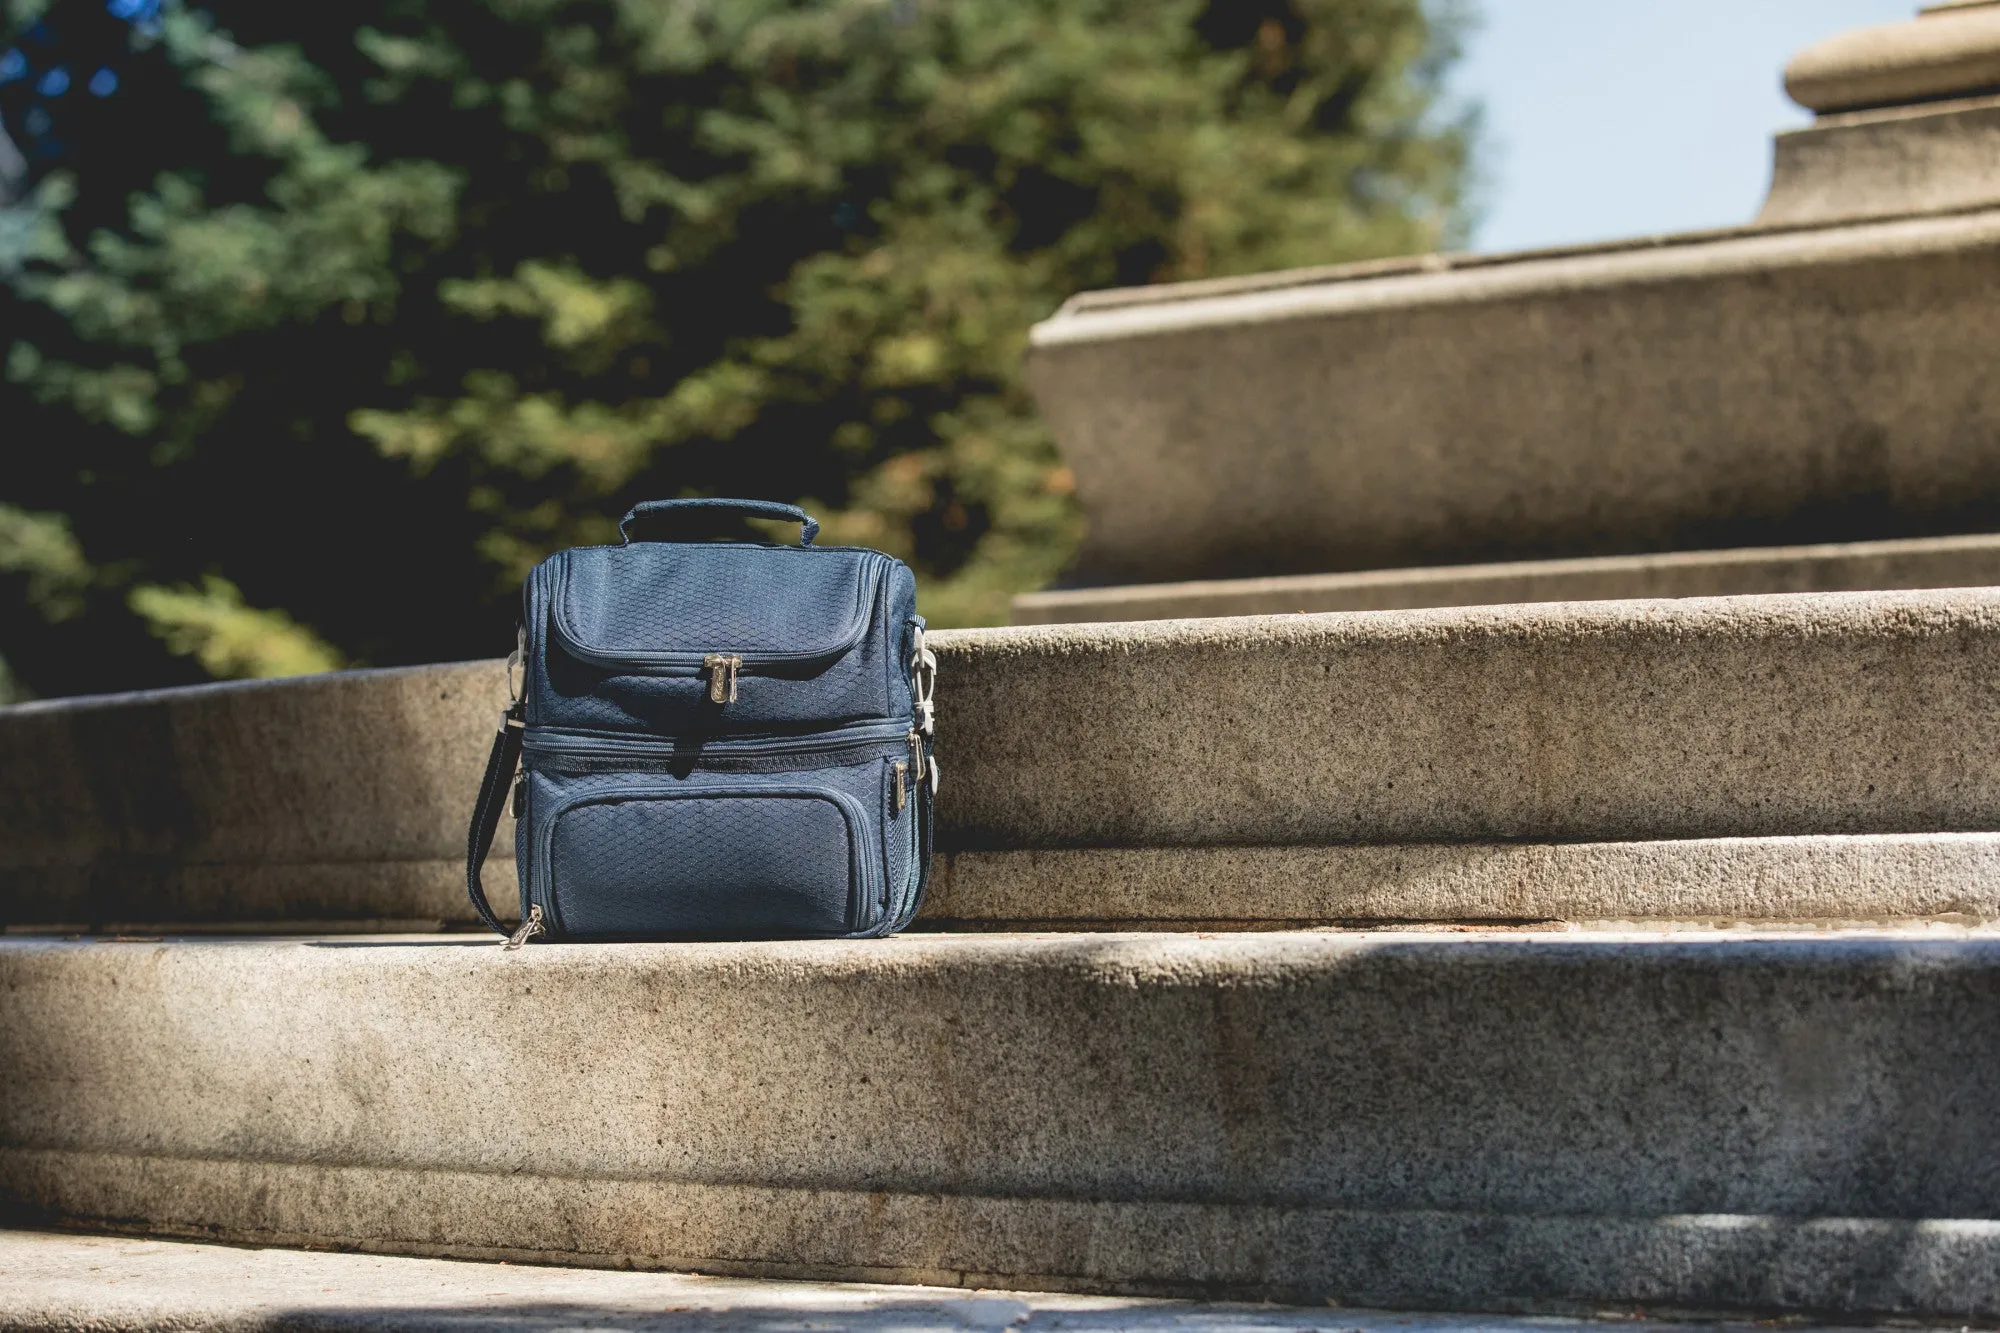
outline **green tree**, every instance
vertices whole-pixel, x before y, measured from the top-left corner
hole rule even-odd
[[[1411,252],[1459,240],[1469,123],[1441,112],[1439,82],[1460,27],[1456,14],[1410,0],[363,0],[334,7],[216,1],[168,7],[129,32],[126,125],[145,119],[141,177],[106,116],[80,128],[0,221],[0,424],[9,461],[0,485],[0,642],[22,688],[51,694],[197,678],[485,655],[507,643],[519,576],[552,548],[607,539],[630,501],[672,494],[740,494],[801,501],[824,518],[827,541],[874,544],[918,566],[928,615],[945,625],[1004,619],[1006,598],[1057,574],[1079,531],[1068,478],[1018,375],[1027,328],[1076,290]],[[59,33],[72,0],[14,1],[15,32]]]

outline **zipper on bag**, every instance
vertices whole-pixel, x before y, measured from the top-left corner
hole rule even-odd
[[[737,697],[737,675],[743,664],[743,658],[736,654],[706,654],[703,659],[703,669],[709,678],[708,698],[711,702],[719,704],[735,702]]]
[[[545,933],[545,927],[543,923],[543,908],[538,902],[530,906],[529,913],[520,926],[508,939],[503,947],[503,951],[514,951],[520,949],[533,937]]]
[[[726,767],[733,761],[799,756],[835,756],[852,752],[859,756],[909,738],[901,724],[870,724],[808,735],[704,739],[696,748],[678,749],[674,738],[621,737],[590,732],[544,728],[531,729],[524,739],[524,752],[535,759],[538,770],[545,765],[561,772],[663,772]]]

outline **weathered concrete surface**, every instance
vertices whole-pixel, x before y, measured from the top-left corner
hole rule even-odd
[[[1615,936],[941,936],[820,944],[529,947],[450,941],[0,942],[0,1192],[17,1218],[112,1221],[164,1234],[704,1271],[1116,1291],[1198,1291],[1436,1309],[1632,1306],[1993,1319],[2000,1305],[2000,937],[1937,930],[1916,934],[1679,941]]]
[[[1990,96],[1943,103],[1820,116],[1813,125],[1775,136],[1772,184],[1756,221],[1763,226],[1823,223],[1988,207],[2000,204],[2000,183],[1994,168],[2000,157],[2000,100]]]
[[[950,796],[940,807],[946,849],[1500,840],[1591,841],[1838,833],[1996,830],[2000,817],[2000,589],[1567,604],[966,631],[946,638],[939,680],[941,754]]]
[[[917,929],[1223,929],[1479,922],[1686,922],[1787,924],[2000,921],[2000,833],[1942,833],[1686,839],[1633,842],[1468,842],[1349,845],[1241,845],[985,850],[940,854]],[[476,918],[461,896],[440,899],[428,883],[402,898],[365,878],[368,866],[357,864],[352,916],[338,916],[339,899],[315,898],[317,916],[286,916],[293,866],[238,867],[234,875],[255,891],[206,901],[210,916],[174,915],[186,904],[135,895],[121,915],[104,920],[18,908],[16,933],[156,933],[175,930],[306,933],[427,928],[413,912],[431,905],[436,924],[476,928]],[[515,917],[512,882],[491,887],[502,917]],[[437,882],[456,869],[438,862]]]
[[[1761,225],[1821,224],[1995,206],[2000,200],[2000,58],[2000,6],[1982,2],[1932,5],[1917,20],[1838,33],[1798,54],[1786,67],[1786,88],[1796,100],[1820,113],[1812,126],[1776,136],[1772,186],[1756,221]]]
[[[320,676],[36,703],[0,709],[0,921],[121,922],[230,920],[441,921],[465,917],[463,862],[466,822],[506,692],[504,668],[498,661]],[[511,817],[504,822],[485,881],[497,903],[514,902]]]
[[[1933,834],[1699,839],[1612,843],[1460,843],[1345,846],[1241,846],[972,851],[943,855],[920,921],[932,928],[1226,928],[1261,925],[1420,922],[1646,921],[1791,923],[1923,920],[1975,922],[2000,919],[2000,834]]]
[[[1019,625],[1547,602],[2000,585],[2000,535],[1977,534],[1934,538],[1641,555],[1071,589],[1022,594],[1014,599],[1013,616]]]
[[[882,1330],[886,1333],[996,1333],[1007,1328],[1095,1333],[1186,1330],[1321,1333],[1333,1322],[1348,1333],[1599,1333],[1602,1324],[1566,1319],[1342,1311],[1335,1322],[1322,1310],[1025,1292],[968,1292],[964,1289],[726,1278],[647,1272],[611,1272],[375,1255],[241,1248],[118,1237],[0,1231],[0,1325],[26,1333],[110,1333],[114,1330],[202,1330],[212,1333],[318,1333],[339,1330],[393,1333],[460,1333],[469,1329],[533,1333],[588,1329],[638,1333],[793,1333],[800,1329]],[[1746,1333],[1747,1326],[1626,1321],[1632,1333]]]
[[[2000,9],[1988,4],[1944,4],[1927,7],[1916,20],[1845,30],[1811,45],[1788,62],[1784,77],[1786,92],[1800,104],[1821,113],[1858,108],[1909,104],[2000,88]]]
[[[1146,920],[1265,919],[1347,902],[1365,917],[1479,919],[1507,896],[1593,918],[1620,917],[1653,901],[1679,915],[1863,916],[1988,911],[1983,842],[1892,852],[1871,844],[1694,851],[1495,848],[1493,842],[1626,843],[1682,839],[2000,831],[2000,591],[1963,590],[1487,608],[940,633],[940,844],[946,851],[1025,852],[1067,848],[1267,848],[1168,861],[960,859],[936,914],[1002,921],[1035,900],[1034,922],[1100,921],[1108,874],[1126,886],[1110,898]],[[458,879],[464,824],[503,685],[495,663],[0,709],[0,918],[15,924],[465,919]],[[1222,910],[1233,865],[1255,910]],[[1441,844],[1470,847],[1327,851],[1327,844]],[[510,903],[511,866],[488,867],[496,898]],[[1072,902],[1052,865],[1080,875]]]
[[[1807,230],[1698,236],[1496,260],[1425,260],[1078,297],[1035,330],[1028,375],[1076,480],[1091,525],[1075,571],[1080,582],[1125,583],[1942,534],[2000,528],[2000,324],[1990,313],[2000,282],[2000,213],[1988,212]]]

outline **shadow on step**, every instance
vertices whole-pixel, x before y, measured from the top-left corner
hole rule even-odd
[[[1048,1309],[999,1293],[968,1293],[962,1297],[882,1297],[704,1308],[681,1306],[622,1308],[593,1303],[481,1303],[450,1307],[306,1307],[271,1311],[258,1320],[258,1333],[340,1333],[345,1330],[397,1330],[401,1333],[465,1333],[469,1330],[503,1330],[514,1333],[588,1329],[611,1333],[798,1333],[802,1330],[867,1330],[871,1333],[911,1333],[939,1331],[1062,1330],[1066,1333],[1134,1333],[1209,1330],[1219,1333],[1516,1333],[1585,1333],[1598,1326],[1593,1320],[1540,1317],[1397,1313],[1262,1305],[1196,1304],[1145,1299],[1077,1298]],[[1678,1333],[1695,1325],[1647,1322],[1649,1333]],[[1703,1333],[1733,1333],[1739,1326],[1703,1322]]]

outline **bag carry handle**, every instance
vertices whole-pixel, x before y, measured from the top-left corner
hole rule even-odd
[[[819,523],[797,506],[769,501],[722,498],[690,498],[644,502],[633,507],[621,521],[619,527],[626,545],[633,541],[629,526],[636,520],[655,517],[695,514],[712,515],[732,515],[797,522],[802,525],[802,546],[810,546],[819,531]]]

